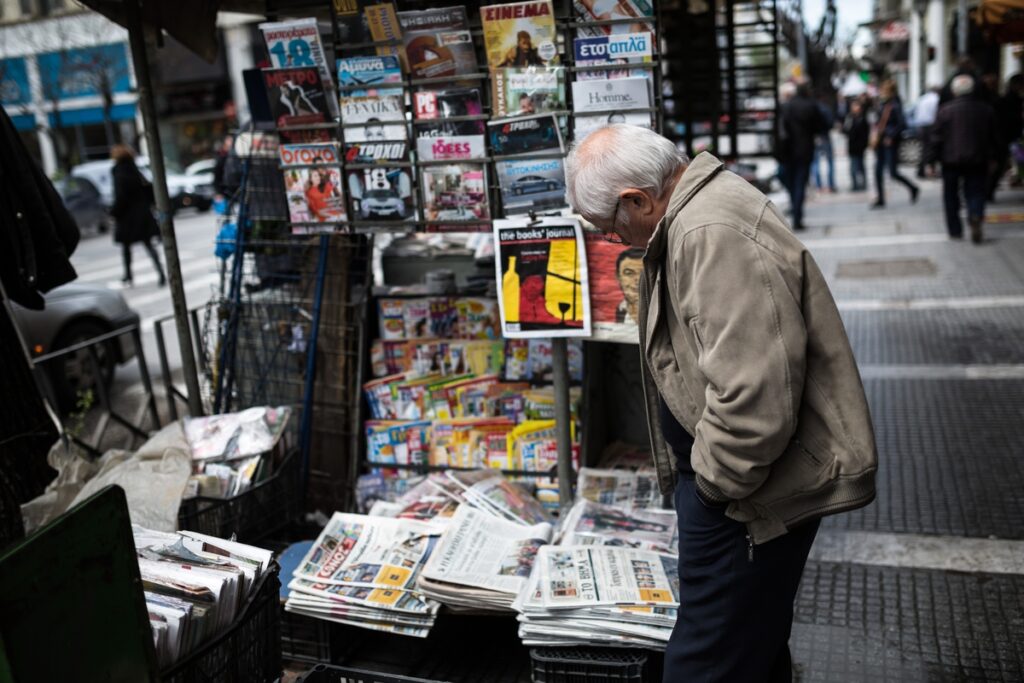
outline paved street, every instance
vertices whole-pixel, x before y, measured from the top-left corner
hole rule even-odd
[[[793,649],[796,667],[804,681],[883,681],[1022,680],[1024,672],[1024,526],[1024,447],[1021,442],[1024,396],[1024,193],[1004,191],[990,211],[983,246],[946,239],[938,180],[924,180],[921,201],[912,207],[902,187],[889,187],[889,209],[869,212],[870,194],[819,195],[808,204],[806,242],[828,279],[840,306],[865,382],[880,452],[877,501],[865,509],[825,520],[805,574],[797,604]]]

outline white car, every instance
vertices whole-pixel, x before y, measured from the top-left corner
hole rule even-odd
[[[167,174],[167,187],[173,210],[193,206],[202,211],[208,210],[213,202],[213,175],[212,170],[215,159],[196,162],[188,167],[184,173],[175,173],[168,169]],[[87,179],[99,190],[103,204],[109,208],[113,203],[113,184],[111,172],[113,167],[113,160],[107,159],[83,163],[72,168],[69,175]],[[152,182],[152,174],[147,156],[138,156],[136,163],[144,177]]]

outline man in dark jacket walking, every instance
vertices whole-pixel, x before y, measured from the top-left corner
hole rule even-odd
[[[810,170],[815,150],[815,137],[827,131],[828,125],[817,104],[811,97],[809,88],[805,83],[797,86],[795,95],[780,107],[780,124],[778,158],[782,167],[782,181],[790,194],[793,230],[803,230],[803,207]]]
[[[859,192],[867,189],[864,155],[868,145],[870,127],[866,117],[863,103],[860,99],[850,102],[850,110],[844,123],[844,129],[848,142],[848,154],[850,161],[850,168],[852,183],[852,191]]]
[[[165,274],[152,241],[160,230],[152,213],[152,188],[140,172],[135,162],[133,150],[125,145],[115,145],[110,153],[115,162],[112,171],[114,195],[114,202],[110,211],[115,220],[114,242],[121,244],[124,267],[124,276],[121,282],[131,286],[133,279],[131,264],[132,257],[131,250],[134,243],[141,242],[153,261],[158,277],[159,287],[166,283]]]
[[[901,138],[906,126],[902,103],[897,93],[895,81],[890,80],[883,83],[880,88],[881,102],[879,106],[879,113],[874,132],[874,146],[876,158],[875,175],[877,198],[870,208],[875,209],[884,208],[886,204],[884,178],[887,171],[892,179],[904,185],[909,191],[911,204],[916,203],[920,189],[911,181],[901,174],[898,169]]]
[[[960,205],[960,185],[962,180],[972,241],[979,244],[982,240],[982,229],[989,165],[994,162],[998,140],[996,120],[992,106],[983,100],[972,96],[976,86],[974,78],[963,73],[952,80],[950,87],[954,99],[940,108],[932,133],[931,157],[942,162],[944,204],[947,227],[951,239],[961,239],[963,230],[959,215]]]

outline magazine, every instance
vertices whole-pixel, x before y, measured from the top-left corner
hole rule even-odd
[[[406,140],[389,141],[345,142],[345,163],[350,164],[385,164],[389,161],[409,162],[409,146]]]
[[[368,96],[386,94],[401,94],[402,72],[400,62],[396,56],[384,56],[338,58],[337,63],[337,78],[343,96]],[[397,87],[388,88],[389,84]],[[360,89],[365,86],[366,90]]]
[[[416,215],[410,167],[395,167],[382,165],[374,168],[348,168],[347,173],[347,186],[352,205],[352,214],[355,220],[386,219],[390,221],[416,221]]]
[[[274,407],[256,407],[233,413],[193,418],[186,417],[182,425],[194,460],[213,461],[242,459],[263,454],[273,449],[279,441],[291,416],[291,410],[288,406]]]
[[[373,0],[373,4],[368,4],[364,7],[363,11],[371,39],[376,42],[397,41],[394,45],[388,44],[376,46],[376,55],[397,57],[403,65],[403,72],[408,70],[404,50],[401,46],[401,30],[393,3]],[[358,0],[360,5],[364,0]]]
[[[557,37],[552,0],[534,0],[534,1],[484,6],[480,10],[488,64],[492,69],[504,67],[540,67],[558,64]]]
[[[508,339],[538,337],[571,336],[589,337],[591,324],[589,286],[582,232],[578,221],[562,218],[546,218],[533,224],[523,219],[496,220],[494,224],[496,277],[500,287],[499,304],[502,323],[502,336]]]
[[[623,112],[616,111],[606,114],[578,115],[573,117],[573,139],[578,142],[591,133],[598,129],[611,124],[628,124],[648,128],[652,128],[652,118],[650,112]]]
[[[436,78],[477,72],[476,53],[464,5],[416,11],[402,11],[398,13],[410,74],[414,78]]]
[[[551,114],[495,120],[487,124],[492,153],[496,156],[527,155],[531,153],[540,153],[563,152],[563,145],[561,133],[556,116]]]
[[[593,319],[593,338],[596,340],[635,344],[638,338],[637,323],[638,319],[640,278],[642,274],[644,249],[623,244],[610,242],[601,235],[589,231],[584,234],[591,285],[591,304]]]
[[[565,71],[564,67],[536,67],[514,68],[510,67],[493,70],[492,114],[496,117],[511,116],[523,116],[547,112],[557,112],[566,110]]]
[[[577,114],[596,113],[616,113],[639,109],[647,109],[651,107],[651,80],[641,77],[631,77],[618,79],[577,81],[572,83],[573,109]]]
[[[582,23],[593,22],[613,21],[614,23],[578,27],[577,32],[582,36],[597,36],[647,31],[653,33],[654,27],[652,19],[654,15],[652,0],[574,0],[573,4],[577,20]]]
[[[407,138],[405,119],[404,94],[384,94],[363,96],[341,95],[341,121],[345,124],[344,135],[346,143],[371,141],[402,140]],[[350,124],[366,123],[366,126],[350,126]]]
[[[312,67],[318,69],[322,81],[329,89],[332,85],[332,75],[325,56],[316,18],[304,18],[295,20],[258,24],[263,35],[272,66],[276,68],[301,68]]]
[[[444,119],[452,117],[475,116],[482,115],[483,111],[479,88],[458,88],[454,89],[419,91],[413,94],[414,118],[418,121]],[[473,122],[481,125],[483,123]]]
[[[574,63],[577,68],[575,80],[598,80],[631,77],[653,78],[653,70],[648,68],[620,69],[598,69],[588,70],[580,67],[596,66],[623,65],[651,62],[653,53],[653,34],[645,32],[575,38],[574,43]]]
[[[289,211],[289,220],[293,223],[337,223],[347,221],[347,216],[343,194],[337,142],[303,145],[287,144],[279,146],[286,194]]]
[[[507,215],[525,214],[530,211],[545,211],[566,206],[564,167],[563,160],[559,158],[511,160],[495,162],[501,194],[502,204]]]
[[[329,97],[322,84],[319,71],[312,67],[288,67],[263,70],[264,81],[266,85],[271,112],[278,128],[307,125],[327,122],[331,117],[328,102],[333,101],[333,97]]]
[[[479,160],[486,157],[486,149],[483,135],[471,135],[469,136],[450,136],[426,137],[418,138],[416,142],[417,154],[420,161]]]
[[[428,232],[487,232],[491,229],[489,223],[477,223],[473,221],[490,219],[487,194],[486,165],[481,163],[455,163],[451,164],[422,166],[420,170],[421,189],[423,194],[423,210]]]

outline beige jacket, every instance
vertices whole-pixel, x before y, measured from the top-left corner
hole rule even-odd
[[[675,457],[662,438],[657,400],[659,392],[678,421],[696,439],[690,457],[701,495],[712,500],[729,501],[726,515],[746,524],[754,544],[776,538],[801,521],[862,507],[874,499],[877,456],[871,420],[859,373],[838,310],[820,270],[769,199],[704,152],[689,165],[673,193],[666,214],[650,240],[644,259],[639,316],[641,352],[649,427],[660,486],[665,495],[673,490],[676,474]]]

